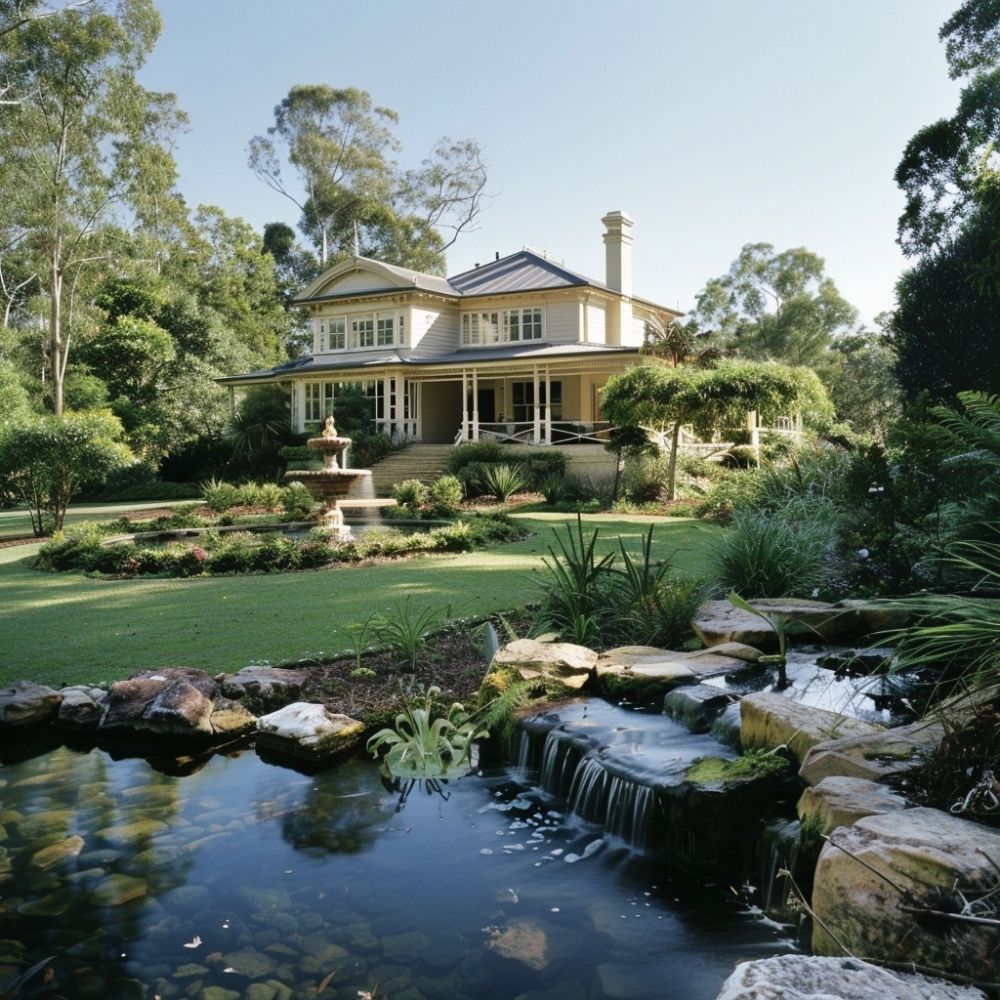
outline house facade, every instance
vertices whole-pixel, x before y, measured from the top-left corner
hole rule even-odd
[[[526,249],[446,279],[356,256],[329,268],[293,300],[310,311],[313,329],[313,353],[267,370],[226,377],[218,381],[233,388],[277,382],[290,388],[292,428],[301,432],[318,426],[331,411],[337,393],[347,386],[358,386],[369,396],[376,426],[389,435],[427,443],[447,443],[488,439],[533,445],[603,441],[609,428],[601,418],[599,393],[610,376],[638,362],[647,323],[663,327],[681,313],[632,294],[632,218],[620,211],[603,217],[607,272],[603,282],[584,277],[541,253]]]

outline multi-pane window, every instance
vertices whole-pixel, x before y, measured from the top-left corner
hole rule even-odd
[[[345,317],[334,318],[329,320],[328,328],[329,350],[343,350],[346,346],[346,340],[347,322]]]
[[[530,381],[511,382],[513,410],[513,417],[515,422],[526,422],[534,420],[534,383]],[[551,381],[551,419],[560,421],[562,417],[561,404],[561,381]],[[539,406],[544,410],[546,403],[546,382],[539,382]]]
[[[394,317],[390,316],[378,316],[376,320],[377,342],[377,346],[390,346],[395,343],[394,324]]]
[[[393,346],[403,341],[404,315],[376,313],[351,317],[343,316],[317,320],[317,350],[320,352]]]
[[[311,382],[304,385],[305,406],[305,421],[310,422],[317,422],[323,420],[333,413],[334,383],[324,382]]]
[[[525,308],[504,310],[500,312],[465,313],[462,317],[462,345],[480,345],[529,340],[538,340],[542,338],[542,308]]]
[[[366,317],[359,317],[352,320],[352,347],[369,347],[374,346],[374,319],[371,315]]]

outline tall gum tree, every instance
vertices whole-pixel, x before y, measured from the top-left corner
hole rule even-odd
[[[0,185],[5,195],[0,210],[0,228],[28,248],[36,268],[38,285],[48,301],[48,363],[52,381],[54,413],[63,413],[64,382],[71,343],[74,290],[88,271],[109,257],[105,239],[116,211],[147,208],[160,189],[164,197],[174,180],[173,163],[166,146],[171,134],[185,122],[170,95],[150,93],[138,84],[136,75],[158,39],[163,24],[151,0],[122,0],[115,4],[93,0],[88,4],[70,5],[32,19],[0,37],[0,79],[15,81],[20,102],[15,108],[0,108],[0,139],[4,152],[0,168]]]
[[[368,93],[356,88],[335,88],[325,85],[296,85],[274,109],[274,124],[249,141],[249,166],[258,179],[293,203],[300,211],[299,229],[316,245],[321,265],[352,252],[356,244],[363,254],[397,264],[437,272],[443,271],[443,254],[463,232],[473,226],[483,206],[487,172],[476,141],[441,138],[418,168],[402,172],[393,160],[401,147],[393,132],[399,116],[389,108],[376,105]]]

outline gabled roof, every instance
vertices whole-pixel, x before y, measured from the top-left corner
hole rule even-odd
[[[453,297],[458,294],[445,278],[359,256],[346,259],[323,272],[305,289],[296,295],[292,301],[299,304],[364,294],[376,294],[396,289],[405,290],[409,289],[422,290]],[[322,294],[323,290],[337,279],[353,272],[362,272],[372,276],[371,288],[354,288],[341,292]]]
[[[569,270],[528,249],[523,249],[516,253],[449,278],[449,283],[464,296],[479,296],[567,287],[591,286],[607,290],[607,286]]]

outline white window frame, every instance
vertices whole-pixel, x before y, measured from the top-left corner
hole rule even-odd
[[[375,319],[375,338],[376,346],[394,346],[396,342],[395,329],[396,331],[396,317],[392,314],[376,314]]]
[[[344,316],[329,318],[327,338],[328,337],[329,350],[333,351],[337,351],[346,349],[347,343],[347,318]]]
[[[484,311],[463,313],[461,319],[461,346],[489,346],[499,343],[530,341],[539,341],[544,339],[544,310],[540,307],[524,307],[495,311]],[[530,331],[532,336],[525,336],[525,331]]]

